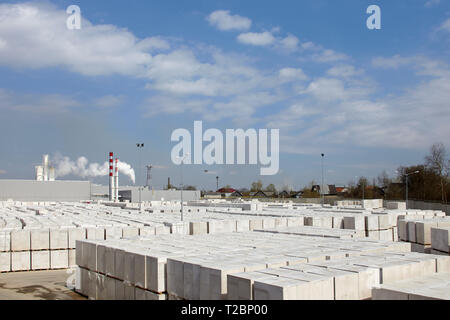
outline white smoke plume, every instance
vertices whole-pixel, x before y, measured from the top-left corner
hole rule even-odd
[[[85,178],[104,176],[107,176],[109,173],[109,162],[107,161],[103,164],[94,163],[90,163],[86,157],[80,157],[75,161],[71,160],[69,157],[63,156],[60,154],[56,154],[51,161],[53,166],[55,167],[56,177],[63,177],[69,175],[73,175]],[[135,172],[133,168],[128,164],[119,160],[118,165],[118,171],[128,177],[135,185]]]

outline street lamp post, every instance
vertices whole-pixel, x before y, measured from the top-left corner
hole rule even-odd
[[[218,189],[219,184],[219,176],[216,176],[216,192],[219,188]]]
[[[410,175],[417,174],[421,172],[417,170],[417,171],[410,173],[405,173],[406,181],[406,209],[408,209],[408,179]]]
[[[181,171],[181,220],[183,223],[184,219],[184,213],[183,196],[183,191],[184,187],[183,182],[183,165],[185,158],[189,156],[189,153],[187,153],[183,155],[185,156],[179,157],[181,156],[176,157],[179,159],[181,159],[181,166],[180,164]]]
[[[321,194],[321,199],[322,197],[321,202],[323,208],[324,205],[324,165],[323,163],[325,154],[323,152],[321,155],[322,172],[322,177]]]
[[[144,143],[136,143],[137,147],[140,152],[139,153],[139,164],[138,173],[139,179],[138,183],[139,197],[139,210],[142,211],[142,207],[141,192],[141,185],[140,187],[141,181],[141,174],[142,150],[144,147]]]
[[[365,202],[364,204],[365,196],[365,188],[364,179],[361,179],[362,191],[362,208],[365,208]]]

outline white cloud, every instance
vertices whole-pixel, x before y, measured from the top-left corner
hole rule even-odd
[[[308,76],[304,73],[302,69],[298,68],[284,68],[279,71],[279,75],[283,82],[284,81],[307,80]]]
[[[286,49],[289,50],[296,50],[298,47],[300,41],[299,40],[296,36],[290,35],[288,35],[288,36],[281,40],[280,41],[281,46]]]
[[[449,18],[443,22],[438,29],[440,31],[450,32],[450,18]]]
[[[325,49],[318,53],[313,55],[313,59],[318,62],[326,63],[331,62],[335,62],[348,59],[348,56],[344,54],[336,52],[333,50],[329,49]]]
[[[345,78],[349,78],[355,76],[361,75],[364,71],[360,69],[356,69],[354,66],[345,64],[340,64],[342,65],[338,65],[331,68],[327,71],[327,74],[334,77]]]
[[[282,128],[281,147],[282,152],[307,154],[316,153],[325,148],[339,152],[340,148],[350,146],[361,146],[371,148],[381,147],[418,149],[427,147],[436,141],[441,141],[450,135],[448,104],[450,100],[450,68],[445,62],[420,57],[395,57],[375,60],[382,66],[394,67],[406,66],[415,70],[416,74],[428,76],[414,86],[409,86],[398,94],[388,94],[375,99],[371,96],[374,92],[370,82],[354,81],[345,77],[341,79],[329,78],[318,78],[311,82],[301,95],[293,99],[294,103],[289,107],[275,114],[267,117],[267,126]]]
[[[151,51],[156,49],[169,48],[168,43],[159,38],[138,39],[131,33],[125,29],[121,29],[111,25],[94,25],[83,18],[82,30],[68,30],[66,26],[67,15],[64,10],[60,10],[51,4],[31,3],[22,3],[18,4],[0,4],[0,11],[0,65],[19,68],[40,68],[60,66],[74,72],[89,76],[107,75],[116,74],[140,77],[152,61]]]
[[[442,0],[428,0],[427,2],[426,0],[425,7],[431,7],[437,5],[439,5],[441,1]]]
[[[230,11],[224,10],[218,10],[213,12],[207,17],[207,21],[213,26],[223,31],[236,30],[242,31],[243,30],[247,30],[251,27],[252,21],[248,18],[237,15],[230,15]]]
[[[371,92],[370,88],[359,86],[346,86],[344,81],[339,79],[331,78],[319,78],[310,83],[308,87],[301,93],[310,95],[319,101],[326,102],[330,102],[334,101],[337,102],[345,100],[355,99],[363,97],[367,95]]]
[[[18,93],[0,88],[0,109],[18,112],[34,113],[51,114],[68,112],[81,105],[81,103],[70,97],[57,94],[36,94]]]
[[[109,108],[118,106],[123,103],[124,99],[124,96],[107,95],[99,98],[98,98],[94,101],[94,105],[103,108]]]
[[[252,32],[240,34],[237,38],[238,41],[244,44],[247,44],[257,46],[265,46],[273,44],[276,40],[272,33],[265,31],[266,32],[258,33],[252,33]]]

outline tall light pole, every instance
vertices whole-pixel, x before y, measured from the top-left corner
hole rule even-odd
[[[322,179],[321,192],[321,196],[322,200],[321,198],[322,208],[324,205],[324,165],[323,161],[324,163],[324,158],[325,154],[323,152],[321,155],[322,171]]]
[[[362,207],[365,208],[365,202],[364,204],[365,196],[365,183],[364,178],[361,179],[362,193]]]
[[[219,188],[218,189],[219,185],[219,176],[216,176],[216,193],[217,191]]]
[[[139,210],[142,211],[141,191],[141,187],[140,184],[142,183],[141,180],[141,174],[142,150],[144,147],[144,143],[136,143],[137,147],[140,152],[139,153],[139,164],[138,173],[139,179],[138,183],[139,197]]]
[[[420,173],[421,172],[417,170],[417,171],[410,173],[405,173],[406,181],[406,209],[408,209],[408,179],[410,175],[412,175]]]
[[[185,158],[189,156],[189,153],[187,153],[183,155],[185,156],[179,157],[181,156],[177,156],[178,159],[181,159],[181,166],[180,164],[181,170],[181,220],[183,223],[184,219],[184,214],[183,197],[183,191],[184,187],[183,182],[183,165]]]

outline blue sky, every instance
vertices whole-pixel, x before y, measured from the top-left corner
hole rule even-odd
[[[443,142],[449,150],[450,122],[450,3],[444,0],[346,1],[316,0],[288,1],[96,1],[0,1],[0,178],[32,179],[42,154],[61,155],[74,160],[84,155],[90,162],[103,164],[109,151],[113,151],[137,170],[139,161],[136,142],[145,142],[141,163],[154,164],[153,185],[161,188],[170,176],[173,183],[179,183],[180,169],[170,162],[171,134],[174,129],[185,128],[192,131],[194,120],[202,120],[205,129],[272,128],[280,129],[280,173],[274,176],[259,176],[259,166],[232,165],[214,166],[193,165],[184,167],[185,182],[207,190],[215,187],[215,175],[220,176],[220,184],[246,188],[255,180],[298,188],[321,179],[320,154],[325,152],[326,182],[344,185],[357,176],[375,177],[384,169],[393,176],[397,166],[420,163],[433,142]],[[82,30],[67,30],[65,8],[75,3],[82,9]],[[368,30],[366,8],[372,4],[380,5],[382,15],[382,30]],[[106,177],[97,177],[93,181],[106,183]],[[80,179],[70,174],[60,178]],[[129,182],[127,177],[121,177],[122,184]]]

